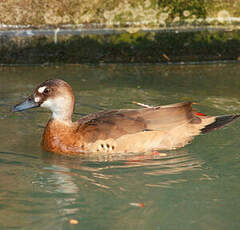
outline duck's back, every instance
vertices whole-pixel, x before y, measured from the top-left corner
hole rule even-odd
[[[186,102],[165,106],[161,106],[149,108],[126,110],[120,110],[104,111],[89,115],[79,120],[77,130],[82,136],[90,151],[97,152],[139,152],[148,151],[154,149],[172,149],[183,146],[191,140],[196,135],[200,133],[202,128],[214,121],[215,117],[207,117],[201,118],[194,115],[195,111],[193,110],[191,102]]]

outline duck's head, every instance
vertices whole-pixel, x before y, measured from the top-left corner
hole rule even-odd
[[[32,108],[39,107],[49,108],[52,112],[52,118],[60,120],[71,120],[72,114],[74,109],[75,99],[72,89],[69,84],[62,80],[58,79],[48,80],[42,83],[34,90],[33,94],[24,101],[18,104],[13,107],[13,112],[21,111]]]

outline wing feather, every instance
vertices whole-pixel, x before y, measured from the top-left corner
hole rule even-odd
[[[111,138],[115,139],[120,137],[124,135],[137,133],[142,132],[147,130],[158,131],[168,131],[176,127],[185,123],[194,122],[198,122],[202,120],[195,116],[194,114],[191,102],[186,102],[184,103],[179,103],[171,105],[148,108],[137,109],[121,110],[101,111],[82,118],[78,121],[78,126],[77,131],[81,133],[88,142],[93,142],[100,139],[104,140]]]

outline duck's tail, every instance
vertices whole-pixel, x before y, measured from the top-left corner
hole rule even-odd
[[[212,123],[201,129],[201,133],[207,133],[215,130],[233,122],[239,118],[240,116],[240,114],[236,114],[238,115],[229,115],[217,116],[215,121]]]

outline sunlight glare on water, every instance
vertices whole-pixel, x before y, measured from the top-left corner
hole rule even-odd
[[[131,101],[137,101],[149,105],[168,104],[183,101],[194,101],[199,103],[194,107],[203,113],[213,115],[240,113],[240,83],[239,78],[240,64],[209,64],[205,65],[93,65],[38,67],[2,67],[0,82],[0,181],[0,229],[49,229],[53,230],[64,229],[191,229],[217,230],[224,229],[239,229],[239,219],[240,205],[238,201],[240,193],[239,178],[240,143],[239,138],[240,121],[215,132],[200,136],[184,148],[173,151],[123,155],[78,156],[70,157],[45,152],[40,146],[41,136],[50,115],[48,111],[39,108],[20,113],[11,113],[11,107],[28,96],[37,85],[46,79],[59,78],[66,80],[73,88],[77,101],[74,118],[103,109],[126,108],[138,108]]]

